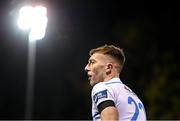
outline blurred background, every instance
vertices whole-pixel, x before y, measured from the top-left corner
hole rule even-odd
[[[18,11],[21,6],[27,2],[35,4],[44,4],[47,8],[48,23],[45,38],[36,42],[35,77],[33,90],[32,119],[41,120],[54,120],[52,119],[61,120],[77,119],[80,120],[91,120],[91,98],[90,93],[91,89],[84,69],[89,57],[88,53],[90,49],[106,44],[114,44],[124,49],[126,56],[126,62],[120,79],[135,92],[144,103],[149,120],[160,119],[171,119],[175,120],[180,119],[180,97],[179,93],[180,85],[180,61],[178,53],[180,50],[179,33],[180,23],[179,19],[178,4],[170,1],[161,3],[153,2],[124,1],[102,0],[24,0],[1,0],[0,3],[0,58],[0,119],[17,119],[25,119],[25,111],[27,77],[28,45],[27,33],[18,29],[17,22]]]

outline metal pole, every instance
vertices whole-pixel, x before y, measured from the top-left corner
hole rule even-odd
[[[35,64],[36,48],[36,41],[30,41],[29,39],[28,48],[28,58],[27,73],[27,83],[26,94],[25,115],[25,120],[30,120],[32,117],[33,108],[34,96],[34,89],[35,73]]]

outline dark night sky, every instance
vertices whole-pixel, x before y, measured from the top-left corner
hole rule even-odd
[[[84,67],[88,59],[88,51],[92,48],[105,44],[115,44],[124,48],[127,54],[128,52],[127,58],[139,60],[145,54],[144,51],[151,51],[154,46],[159,52],[169,50],[177,54],[179,42],[178,31],[179,25],[177,8],[175,3],[166,3],[158,4],[153,3],[121,2],[117,2],[109,0],[40,0],[48,7],[48,24],[46,36],[43,40],[37,41],[36,60],[36,66],[34,94],[33,117],[35,119],[91,119],[91,112],[90,87],[85,74]],[[16,26],[17,7],[21,5],[22,0],[2,0],[0,4],[0,53],[1,57],[0,62],[0,114],[0,119],[23,119],[24,117],[26,83],[28,43],[27,38],[27,33],[20,31]],[[136,76],[140,75],[142,71],[139,70],[136,60],[129,60],[129,63],[125,69],[123,78],[129,80],[136,80]],[[143,88],[139,86],[139,90],[134,87],[133,90],[138,94],[142,93]],[[142,49],[137,57],[133,58],[132,54],[137,54],[137,48]],[[137,85],[133,82],[125,82],[132,87]],[[133,71],[128,70],[128,67],[137,70],[133,75]],[[137,38],[132,42],[128,40],[134,37]],[[148,66],[147,63],[143,62],[141,66]],[[178,59],[176,55],[174,62],[178,62]],[[136,33],[135,35],[131,33],[131,31]],[[145,74],[149,72],[143,70]],[[39,2],[38,0],[33,1]]]

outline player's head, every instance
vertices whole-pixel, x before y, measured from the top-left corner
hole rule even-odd
[[[106,81],[106,79],[109,79],[113,77],[118,76],[122,69],[125,61],[125,56],[123,50],[118,47],[117,47],[113,45],[104,45],[99,47],[98,47],[91,50],[90,51],[89,53],[90,57],[88,61],[88,63],[85,68],[89,77],[88,79],[89,79],[91,86],[93,86],[99,82]]]

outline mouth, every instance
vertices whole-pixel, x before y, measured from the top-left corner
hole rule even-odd
[[[88,74],[88,80],[91,80],[92,75]]]
[[[91,76],[89,76],[88,80],[91,80]]]

